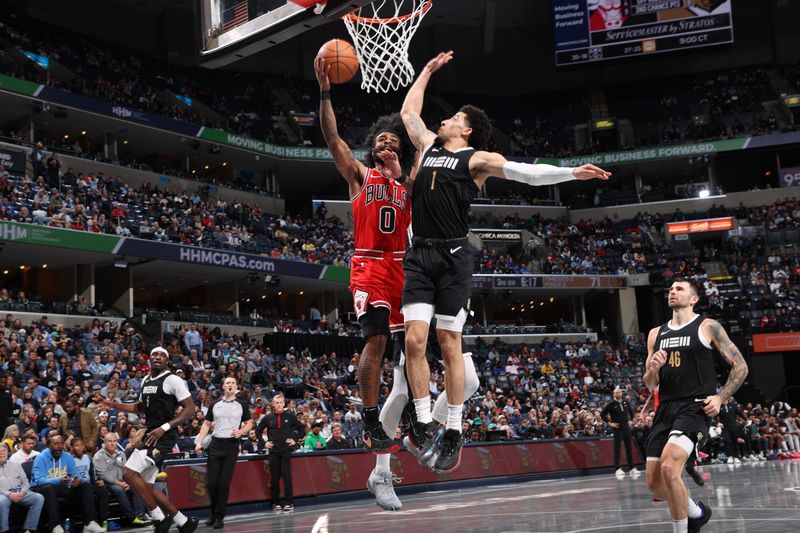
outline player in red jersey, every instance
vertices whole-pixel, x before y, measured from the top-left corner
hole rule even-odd
[[[367,138],[368,152],[365,165],[355,159],[350,149],[338,133],[335,115],[331,104],[328,67],[319,56],[315,61],[315,71],[320,87],[320,117],[322,132],[337,168],[348,184],[354,220],[355,252],[351,262],[350,288],[353,295],[355,311],[362,329],[365,345],[358,365],[358,381],[363,403],[364,433],[364,446],[374,453],[387,454],[399,450],[399,442],[386,433],[379,420],[378,399],[382,361],[390,333],[403,332],[404,324],[401,308],[403,277],[402,262],[407,243],[407,231],[411,218],[410,195],[406,188],[413,180],[410,176],[416,153],[406,133],[399,113],[379,118],[373,125]]]

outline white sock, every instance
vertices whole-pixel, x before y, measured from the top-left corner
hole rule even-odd
[[[152,510],[149,510],[148,513],[149,517],[154,521],[160,521],[165,519],[165,516],[162,510],[158,506]]]
[[[378,454],[376,457],[376,466],[375,470],[381,472],[390,472],[390,464],[391,454],[385,453],[387,454]]]
[[[694,519],[700,518],[702,515],[702,509],[690,498],[688,498],[688,517]]]
[[[173,518],[173,522],[179,527],[182,527],[188,520],[188,518],[181,512],[179,510]]]
[[[680,520],[672,520],[673,528],[673,533],[688,533],[688,519],[687,518]]]
[[[454,405],[448,404],[448,412],[446,426],[447,431],[451,429],[461,432],[463,404]]]
[[[418,421],[425,424],[430,423],[433,421],[431,413],[431,403],[430,396],[425,396],[424,398],[416,399],[414,401],[416,416]]]

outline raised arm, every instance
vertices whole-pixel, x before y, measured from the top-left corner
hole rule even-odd
[[[453,55],[452,51],[440,53],[426,64],[406,95],[401,111],[401,115],[409,136],[416,147],[421,151],[435,139],[436,135],[427,128],[421,116],[426,88],[432,74],[438,70],[452,59]]]
[[[332,107],[330,92],[330,82],[328,76],[329,65],[325,64],[324,58],[316,57],[314,64],[315,71],[320,87],[320,107],[319,114],[322,133],[328,147],[333,157],[337,169],[348,183],[350,199],[359,193],[365,172],[365,166],[354,157],[349,147],[339,135],[335,114]]]
[[[516,181],[532,186],[552,185],[577,179],[582,180],[598,179],[607,180],[612,174],[589,163],[580,167],[559,167],[547,164],[532,164],[513,161],[509,161],[499,153],[480,151],[474,154],[469,163],[471,174],[476,184],[480,189],[489,177],[494,177]]]
[[[708,416],[716,416],[719,412],[721,405],[727,402],[740,387],[748,374],[748,366],[740,351],[730,339],[720,323],[712,319],[706,319],[701,326],[705,335],[719,352],[721,356],[731,367],[726,383],[717,395],[709,396],[704,405],[704,410]]]
[[[659,369],[666,363],[667,353],[663,350],[656,350],[656,342],[659,328],[654,328],[649,332],[647,344],[648,354],[645,367],[645,372],[643,379],[648,389],[652,392],[658,387],[659,381]]]

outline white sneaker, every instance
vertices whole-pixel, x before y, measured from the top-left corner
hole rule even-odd
[[[56,525],[51,531],[51,533],[64,533],[64,530],[62,526],[60,525]]]
[[[738,465],[742,463],[742,461],[738,458],[734,458],[734,464]]]
[[[617,479],[623,479],[625,476],[626,475],[624,470],[621,468],[620,468],[615,471],[615,475]]]
[[[398,498],[393,488],[393,483],[401,481],[390,472],[379,471],[375,468],[371,473],[367,481],[367,487],[370,492],[375,495],[377,505],[386,510],[402,510],[402,504]]]
[[[732,457],[728,457],[726,461],[727,464],[734,464],[734,458]]]
[[[638,469],[634,467],[629,473],[632,478],[637,478],[641,476],[642,472],[638,470]]]
[[[84,531],[91,533],[103,533],[107,530],[95,521],[92,521],[84,526]]]

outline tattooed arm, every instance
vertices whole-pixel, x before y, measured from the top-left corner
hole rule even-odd
[[[428,62],[422,70],[406,95],[401,110],[401,115],[410,138],[418,150],[422,150],[436,138],[436,134],[428,130],[420,115],[423,107],[425,90],[432,74],[438,70],[452,59],[453,51],[447,51],[439,54]]]
[[[718,395],[710,396],[706,399],[704,410],[708,416],[716,416],[722,404],[727,402],[740,387],[748,374],[748,367],[740,351],[728,336],[724,328],[716,320],[708,319],[701,326],[704,334],[718,351],[722,357],[731,367],[728,379]]]

